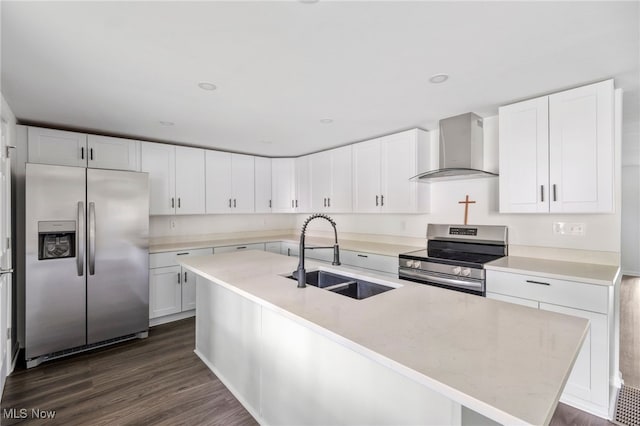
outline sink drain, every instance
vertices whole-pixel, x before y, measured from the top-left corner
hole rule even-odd
[[[616,423],[627,426],[640,426],[640,389],[628,386],[622,385],[618,397],[616,405],[615,419]]]

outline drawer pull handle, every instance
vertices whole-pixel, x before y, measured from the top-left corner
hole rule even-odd
[[[248,247],[246,246],[239,246],[235,248],[239,250],[241,249],[245,249]]]
[[[188,252],[183,252],[175,254],[179,256],[182,255],[187,255],[190,253]]]
[[[368,256],[366,255],[358,254],[357,256],[359,257],[368,258]]]
[[[543,285],[550,286],[550,283],[538,281],[530,280],[526,280],[527,283],[529,283]]]

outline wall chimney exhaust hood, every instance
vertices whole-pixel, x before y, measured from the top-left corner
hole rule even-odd
[[[411,178],[412,181],[428,182],[434,180],[441,180],[464,179],[499,176],[495,173],[483,170],[484,163],[483,140],[483,125],[482,118],[472,112],[440,120],[439,125],[439,168],[425,172]]]

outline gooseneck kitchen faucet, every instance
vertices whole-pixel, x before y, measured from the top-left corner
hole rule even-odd
[[[328,249],[333,248],[334,252],[334,257],[332,265],[340,265],[338,240],[337,235],[337,230],[335,221],[325,214],[316,213],[306,219],[302,227],[299,246],[299,263],[297,269],[294,273],[298,282],[297,288],[306,288],[305,255],[305,239],[306,229],[308,225],[313,219],[322,218],[330,222],[334,230],[335,242],[333,246],[319,247],[313,247],[313,249]]]

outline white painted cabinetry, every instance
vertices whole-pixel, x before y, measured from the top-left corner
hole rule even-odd
[[[430,143],[428,132],[418,129],[407,131],[382,137],[353,145],[353,211],[363,213],[372,213],[376,212],[391,213],[407,213],[423,211],[427,208],[428,198],[428,185],[410,181],[409,179],[417,174],[420,155],[425,155],[429,150],[425,147]]]
[[[206,213],[254,213],[254,156],[206,150]]]
[[[541,97],[505,106],[499,109],[500,195],[500,213],[604,213],[613,211],[614,155],[614,92],[613,79],[602,82]]]
[[[120,138],[92,135],[88,135],[87,143],[88,151],[87,165],[91,168],[113,169],[120,170],[141,171],[141,164],[140,141]]]
[[[254,175],[255,181],[255,196],[254,201],[256,213],[270,213],[272,210],[272,161],[270,158],[260,157],[255,157],[254,161],[255,163]]]
[[[246,244],[230,246],[214,247],[214,254],[224,253],[229,252],[233,252],[251,250],[256,250],[265,251],[265,243],[252,243],[250,244]]]
[[[311,182],[312,184],[311,193],[311,210],[315,212],[334,212],[339,213],[352,211],[352,148],[351,145],[310,155]]]
[[[486,282],[487,298],[513,303],[588,319],[590,323],[589,330],[562,395],[561,401],[604,418],[608,418],[611,393],[610,379],[615,374],[612,367],[614,363],[610,356],[610,350],[613,344],[613,286],[598,285],[515,273],[487,270]]]
[[[213,252],[211,248],[158,253],[150,254],[150,263],[149,286],[150,290],[149,307],[150,320],[189,311],[195,310],[196,292],[196,276],[191,272],[179,266],[180,258],[198,255],[211,255]],[[177,318],[168,317],[167,319],[158,321],[156,323],[167,322]],[[192,312],[185,316],[193,316]]]
[[[142,171],[149,173],[150,183],[150,215],[195,214],[205,214],[205,161],[204,150],[195,148],[181,147],[165,144],[142,142],[141,167]]]
[[[272,161],[272,212],[277,213],[289,213],[295,211],[295,199],[296,195],[295,180],[295,159],[291,158],[274,158]]]
[[[298,213],[304,213],[311,212],[312,208],[311,204],[312,202],[311,190],[312,186],[311,175],[311,155],[295,158],[295,188],[294,211]]]
[[[140,171],[140,141],[121,138],[110,137],[35,127],[27,127],[27,138],[28,162],[57,165],[120,170]]]

